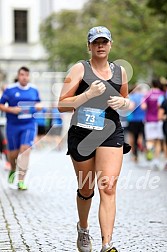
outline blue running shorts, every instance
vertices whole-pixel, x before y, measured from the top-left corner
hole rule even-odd
[[[23,124],[19,125],[7,124],[6,131],[7,138],[8,142],[8,149],[12,151],[13,150],[19,150],[21,145],[25,145],[32,146],[34,142],[34,139],[36,135],[37,131],[36,125],[34,122],[32,123]]]

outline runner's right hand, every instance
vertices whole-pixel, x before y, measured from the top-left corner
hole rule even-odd
[[[11,113],[15,114],[19,114],[21,111],[22,110],[21,107],[15,106],[16,107],[11,107]]]
[[[90,99],[94,97],[99,96],[103,94],[105,92],[106,88],[105,84],[101,81],[99,80],[97,80],[93,82],[90,86],[89,90],[87,91],[86,92],[86,96]]]

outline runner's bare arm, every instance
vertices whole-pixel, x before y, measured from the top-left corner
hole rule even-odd
[[[121,97],[119,96],[110,96],[110,99],[108,100],[108,104],[111,108],[115,110],[119,109],[124,110],[122,109],[127,109],[129,106],[130,102],[128,96],[128,85],[126,72],[124,68],[122,67],[121,66],[122,76],[122,83],[120,91]]]
[[[166,116],[165,112],[163,108],[159,108],[158,111],[158,120],[167,120],[167,114]]]
[[[122,66],[121,68],[122,72],[122,83],[120,93],[124,99],[124,102],[121,108],[120,107],[121,111],[123,109],[128,109],[130,104],[130,102],[128,94],[128,84],[127,75],[125,70]]]
[[[66,77],[64,83],[60,96],[58,106],[59,111],[61,112],[65,112],[72,111],[93,97],[101,95],[105,90],[106,88],[104,84],[98,80],[94,81],[91,85],[89,89],[83,93],[79,95],[75,95],[75,93],[79,85],[79,84],[83,78],[84,74],[84,67],[82,63],[78,63],[72,67],[69,73]]]
[[[59,111],[62,112],[73,111],[74,109],[74,103],[77,97],[76,95],[75,97],[75,93],[79,85],[79,84],[83,77],[84,73],[84,68],[82,64],[80,63],[76,64],[70,69],[70,71],[64,80],[64,84],[62,88],[59,100],[58,107]]]
[[[21,112],[21,108],[17,106],[11,107],[13,106],[7,106],[3,104],[0,104],[0,110],[6,113],[19,114]]]

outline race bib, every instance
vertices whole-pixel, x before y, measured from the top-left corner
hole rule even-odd
[[[84,128],[90,129],[101,130],[104,128],[105,112],[103,110],[94,108],[84,107],[80,107],[78,111],[77,126]]]
[[[27,119],[32,118],[32,113],[31,108],[22,108],[22,110],[18,115],[18,119]]]

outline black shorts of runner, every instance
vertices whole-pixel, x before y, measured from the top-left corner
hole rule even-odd
[[[46,130],[45,126],[40,126],[39,124],[38,129],[38,134],[39,136],[44,135],[46,134]]]
[[[163,124],[163,132],[165,137],[165,141],[167,145],[167,121],[164,121]]]
[[[141,121],[131,121],[133,122],[129,122],[128,129],[129,132],[135,135],[142,134],[144,138],[144,123]]]
[[[115,131],[106,138],[102,131],[93,131],[96,133],[91,137],[90,135],[87,140],[86,142],[86,137],[93,132],[90,130],[75,126],[71,126],[71,127],[68,132],[68,148],[67,155],[70,155],[74,160],[79,162],[88,160],[89,159],[95,156],[96,150],[97,147],[101,146],[112,147],[116,147],[121,148],[124,144],[124,136],[123,129],[120,123],[118,123],[116,129],[115,127]],[[81,148],[79,148],[81,142],[83,143]]]

